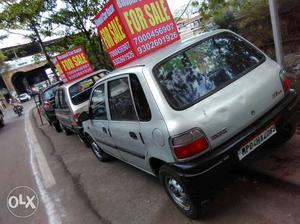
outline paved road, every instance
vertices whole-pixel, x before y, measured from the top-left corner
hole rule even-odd
[[[86,198],[74,184],[72,178],[55,156],[51,155],[51,144],[45,136],[41,135],[40,131],[35,129],[30,118],[31,110],[34,106],[33,102],[24,103],[24,113],[22,117],[18,117],[11,111],[5,111],[5,127],[0,130],[0,223],[14,224],[23,223],[51,224],[70,223],[74,224],[91,223],[102,223],[101,217],[96,214],[87,202]],[[35,213],[31,216],[26,218],[19,218],[12,215],[7,207],[7,198],[11,190],[19,186],[27,186],[33,189],[37,193],[39,200],[39,206]],[[13,211],[23,215],[27,213],[21,205]],[[21,202],[25,199],[19,200]]]
[[[15,218],[9,211],[6,204],[9,192],[14,188],[18,186],[27,186],[32,188],[38,193],[37,188],[38,190],[32,170],[31,163],[30,151],[27,144],[24,121],[25,115],[18,117],[11,111],[5,111],[5,127],[0,130],[0,190],[0,223],[43,223],[47,224],[47,218],[43,204],[41,202],[37,211],[31,218],[25,219]],[[32,102],[24,103],[24,113],[27,113],[32,106]]]

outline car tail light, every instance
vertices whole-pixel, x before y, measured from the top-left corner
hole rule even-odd
[[[51,102],[47,101],[45,101],[44,104],[44,108],[49,110],[50,109],[54,108],[53,107]]]
[[[291,85],[290,81],[286,75],[286,72],[283,70],[281,70],[280,73],[280,77],[282,82],[283,88],[285,93],[289,91],[291,89]]]
[[[80,113],[75,114],[73,115],[73,119],[77,122],[79,122]]]
[[[187,159],[195,156],[209,149],[209,144],[206,137],[205,136],[199,129],[194,129],[181,135],[175,137],[171,139],[171,143],[174,151],[174,153],[177,159]]]

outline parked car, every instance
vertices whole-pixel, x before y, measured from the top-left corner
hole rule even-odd
[[[290,86],[289,81],[281,67],[249,42],[228,30],[216,30],[190,39],[177,42],[112,73],[94,86],[90,99],[89,112],[82,115],[84,133],[90,144],[92,150],[99,160],[108,161],[113,156],[146,172],[159,177],[169,197],[184,214],[192,218],[198,217],[202,202],[207,198],[207,182],[225,168],[244,159],[253,151],[267,141],[280,144],[289,140],[295,131],[295,106],[298,101],[298,95]]]
[[[18,98],[22,103],[25,102],[30,101],[31,100],[31,96],[29,94],[25,93],[21,94],[18,96]]]
[[[55,128],[57,132],[61,132],[62,131],[58,121],[56,117],[54,108],[55,106],[55,100],[54,93],[57,88],[63,84],[64,83],[60,81],[60,82],[55,83],[41,91],[39,96],[41,105],[42,111],[45,117],[49,123],[51,125]]]
[[[55,113],[61,127],[64,132],[68,135],[75,133],[84,141],[85,141],[82,135],[82,125],[79,120],[81,113],[88,110],[88,102],[92,88],[94,84],[109,72],[106,70],[100,70],[84,77],[63,85],[58,88],[55,93]]]
[[[0,127],[1,129],[4,125],[4,115],[1,109],[0,110]]]

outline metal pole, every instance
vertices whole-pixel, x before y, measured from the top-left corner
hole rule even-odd
[[[282,39],[281,35],[279,19],[278,10],[277,0],[269,0],[269,4],[270,10],[271,20],[272,24],[274,41],[276,54],[276,59],[278,64],[283,65],[283,54]]]
[[[40,104],[39,106],[37,99],[36,101],[36,96],[38,95],[35,95],[33,96],[34,100],[38,113],[41,123],[42,127],[44,125],[40,110],[40,106],[39,108]]]

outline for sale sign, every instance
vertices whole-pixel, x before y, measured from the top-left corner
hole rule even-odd
[[[67,51],[56,56],[52,59],[52,60],[54,64],[61,76],[64,82],[67,83],[75,80],[93,72],[93,68],[89,62],[87,57],[82,47],[77,47],[77,48]]]
[[[118,68],[138,58],[148,54],[156,50],[172,43],[180,39],[175,21],[174,20],[166,0],[110,0],[106,5],[96,16],[94,20],[100,37],[106,48],[114,66]]]

